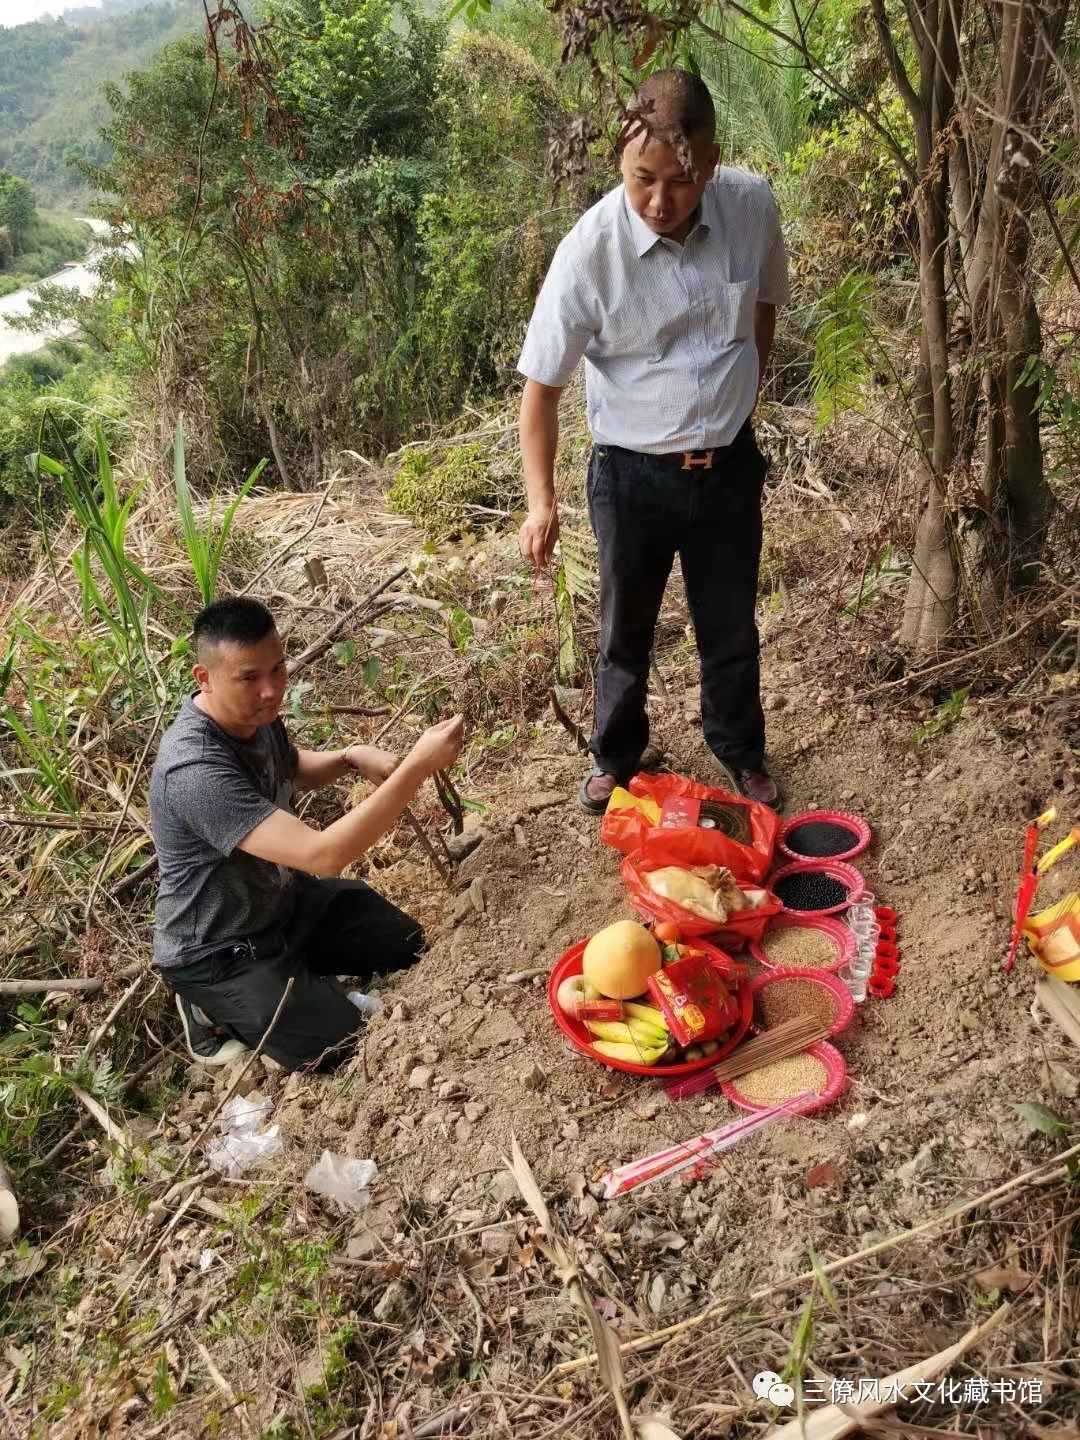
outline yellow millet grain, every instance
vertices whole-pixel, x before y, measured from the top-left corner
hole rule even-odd
[[[830,965],[837,959],[837,949],[833,940],[823,931],[810,927],[783,926],[767,933],[762,942],[763,952],[772,964],[785,967],[820,968]]]
[[[819,1094],[828,1087],[828,1073],[824,1065],[814,1056],[804,1053],[772,1063],[744,1074],[731,1083],[736,1091],[749,1102],[761,1105],[776,1105],[805,1092]]]

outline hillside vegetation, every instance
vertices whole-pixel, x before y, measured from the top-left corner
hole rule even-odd
[[[108,149],[98,134],[109,112],[102,90],[103,83],[145,66],[164,43],[197,29],[203,16],[200,0],[140,0],[105,0],[100,9],[83,8],[64,17],[0,29],[0,163],[31,183],[43,204],[75,209],[88,201],[92,188],[74,161],[100,164],[108,158]]]

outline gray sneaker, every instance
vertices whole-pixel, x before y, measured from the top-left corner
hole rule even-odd
[[[249,1047],[237,1039],[224,1036],[200,1007],[193,1004],[178,993],[175,998],[183,1029],[187,1048],[192,1057],[196,1062],[212,1066],[222,1066],[249,1052]]]

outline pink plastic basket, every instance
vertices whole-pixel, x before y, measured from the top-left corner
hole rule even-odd
[[[782,823],[777,836],[777,847],[781,853],[795,860],[811,859],[841,861],[850,859],[861,853],[870,845],[872,831],[865,821],[850,812],[836,810],[820,809],[801,813],[790,818]],[[829,824],[849,830],[851,834],[851,843],[847,848],[827,856],[811,856],[804,851],[800,851],[790,837],[802,826],[815,823]]]
[[[827,1082],[825,1088],[815,1099],[800,1106],[800,1113],[809,1113],[826,1107],[837,1099],[845,1087],[847,1076],[847,1065],[838,1049],[823,1041],[810,1045],[804,1053],[820,1060],[827,1073]],[[758,1103],[744,1098],[738,1089],[742,1076],[723,1082],[721,1088],[723,1094],[733,1104],[750,1111],[761,1111],[771,1109],[771,1105]]]

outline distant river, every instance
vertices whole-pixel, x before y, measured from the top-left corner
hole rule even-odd
[[[92,267],[101,254],[100,249],[92,248],[83,262],[67,266],[33,285],[0,298],[0,365],[16,355],[30,353],[45,346],[49,341],[74,332],[77,327],[71,322],[47,331],[26,331],[15,329],[7,323],[10,317],[25,315],[30,312],[30,303],[40,285],[54,285],[74,289],[84,295],[92,293],[101,281]],[[106,236],[110,227],[103,221],[86,217],[83,222],[92,229],[95,236]]]

